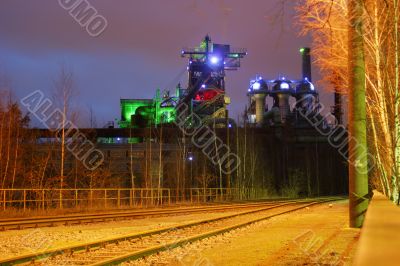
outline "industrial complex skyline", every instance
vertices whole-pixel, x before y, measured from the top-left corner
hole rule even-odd
[[[197,46],[205,35],[209,34],[217,43],[228,43],[235,47],[247,48],[248,56],[243,60],[241,69],[227,74],[227,91],[233,103],[229,106],[232,117],[236,117],[242,112],[247,101],[246,92],[250,81],[257,73],[273,80],[281,74],[293,79],[301,78],[300,59],[297,48],[310,45],[310,39],[298,37],[292,20],[294,1],[288,1],[282,17],[279,1],[253,1],[245,6],[240,0],[224,1],[211,0],[203,1],[120,1],[116,4],[108,1],[98,0],[90,2],[108,22],[107,28],[98,37],[92,37],[60,6],[59,1],[41,1],[40,7],[36,2],[17,0],[3,0],[0,5],[0,71],[11,80],[14,93],[17,98],[23,97],[36,88],[50,93],[55,78],[59,72],[60,64],[64,64],[73,70],[76,90],[74,101],[75,108],[82,113],[86,113],[89,106],[94,110],[100,128],[106,122],[120,117],[119,102],[120,98],[152,98],[157,88],[173,90],[178,82],[187,87],[187,61],[180,57],[180,52],[183,47]],[[87,125],[88,118],[82,115],[81,123]],[[326,99],[323,94],[322,101],[331,104]],[[280,18],[272,24],[275,15]],[[314,74],[316,81],[319,75]]]

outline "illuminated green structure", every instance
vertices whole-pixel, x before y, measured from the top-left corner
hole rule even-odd
[[[157,90],[156,95],[153,99],[120,99],[121,119],[118,123],[120,128],[127,128],[131,127],[134,128],[156,126],[160,124],[171,123],[175,121],[175,116],[176,112],[174,107],[177,100],[177,97],[169,97],[168,93],[162,97],[160,97],[160,90]]]

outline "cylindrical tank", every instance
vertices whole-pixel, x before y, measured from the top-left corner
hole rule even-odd
[[[256,106],[256,121],[257,125],[262,125],[263,121],[264,112],[265,108],[265,104],[266,94],[260,93],[261,94],[256,94],[254,95]]]
[[[284,123],[285,123],[287,119],[290,114],[290,110],[289,101],[290,94],[284,93],[278,93],[277,95],[278,99],[279,107],[281,118],[281,122]]]
[[[279,108],[281,119],[281,123],[285,123],[289,117],[289,116],[291,112],[289,103],[289,99],[293,91],[291,86],[292,82],[289,80],[284,79],[286,78],[282,78],[274,81],[274,85],[271,94],[274,97],[275,101],[274,106],[280,107]]]
[[[261,77],[257,75],[255,79],[250,81],[250,87],[248,90],[248,95],[251,96],[251,101],[254,101],[255,105],[255,120],[256,124],[260,126],[262,125],[264,121],[265,101],[266,97],[269,93],[269,89],[267,83]]]

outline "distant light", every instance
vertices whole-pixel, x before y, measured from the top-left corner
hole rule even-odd
[[[206,88],[206,86],[207,85],[203,84],[202,83],[201,88]]]
[[[229,123],[228,126],[228,128],[232,128],[232,124]]]
[[[220,59],[220,58],[216,56],[212,56],[210,59],[210,62],[215,65],[219,63]]]
[[[251,89],[249,87],[248,92],[251,92]]]
[[[309,83],[310,90],[313,90],[314,92],[315,88],[314,86],[313,83],[310,82],[306,76],[305,79],[304,77],[305,82]]]
[[[193,63],[191,59],[189,62],[191,65]]]
[[[188,159],[189,161],[193,161],[194,157],[193,159],[193,156],[189,156]]]
[[[282,80],[285,80],[285,77],[282,77]]]
[[[280,88],[282,89],[286,89],[284,90],[289,89],[289,84],[285,82],[283,82],[280,84]]]
[[[118,137],[117,140],[118,141],[122,140]]]
[[[255,90],[259,90],[261,88],[261,84],[259,82],[255,82],[254,84],[253,82],[252,89]]]
[[[306,48],[301,48],[299,49],[300,53],[304,53],[305,49]]]

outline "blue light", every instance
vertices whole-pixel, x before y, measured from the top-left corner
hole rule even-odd
[[[259,82],[255,82],[254,84],[253,82],[252,89],[255,90],[259,90],[261,88],[261,84]]]
[[[219,63],[221,59],[220,58],[216,56],[212,56],[210,59],[211,64],[214,64],[215,65]]]
[[[202,88],[204,89],[205,87],[206,89],[206,85],[204,84],[202,84],[201,87]]]
[[[306,76],[304,79],[307,83],[309,83],[310,88],[313,92],[315,89],[315,88],[313,84],[313,83],[310,82]]]
[[[288,83],[284,82],[283,81],[280,85],[280,87],[282,90],[286,90],[290,88],[288,87],[290,87]]]
[[[232,128],[232,124],[229,123],[228,126],[228,128]]]

